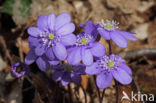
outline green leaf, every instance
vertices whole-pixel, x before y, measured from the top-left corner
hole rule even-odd
[[[21,11],[21,15],[23,18],[27,18],[29,16],[30,6],[32,2],[32,0],[20,0],[22,5]]]
[[[2,5],[3,8],[0,12],[3,12],[8,14],[13,15],[12,10],[13,12],[13,5],[15,1],[16,0],[6,0]]]

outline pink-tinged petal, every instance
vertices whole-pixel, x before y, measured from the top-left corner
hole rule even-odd
[[[48,16],[46,15],[43,15],[39,16],[39,17],[37,21],[37,27],[38,27],[43,30],[46,30],[48,27]]]
[[[110,40],[110,32],[100,27],[100,28],[97,29],[99,33],[104,39],[109,40]]]
[[[122,48],[126,48],[127,46],[127,42],[125,38],[116,31],[111,31],[113,32],[110,32],[111,37],[114,42],[120,47]]]
[[[117,67],[123,69],[124,70],[130,75],[132,75],[132,70],[125,64],[123,64],[119,67]]]
[[[97,76],[96,80],[96,83],[98,87],[98,88],[103,89],[107,88],[111,83],[113,78],[111,73],[101,73]]]
[[[52,74],[52,79],[57,82],[58,81],[60,81],[62,77],[63,73],[64,72],[56,71]]]
[[[81,53],[81,48],[76,48],[74,49],[73,49],[69,55],[68,54],[67,60],[69,64],[74,65],[78,64],[81,60],[81,55],[80,51]]]
[[[101,69],[99,67],[98,69],[98,64],[96,63],[91,64],[93,65],[86,66],[86,68],[85,72],[90,75],[94,75],[99,73]]]
[[[39,44],[35,49],[35,54],[38,56],[42,56],[45,51],[45,46],[43,46]]]
[[[55,30],[57,30],[64,25],[70,22],[71,20],[71,18],[69,14],[67,13],[63,13],[59,15],[56,19],[55,26]]]
[[[133,35],[134,33],[123,31],[118,30],[118,31],[120,34],[121,35],[125,38],[129,40],[130,40],[134,41],[139,40]]]
[[[85,65],[89,65],[93,64],[93,56],[90,50],[88,49],[82,48],[82,53],[81,51],[82,55],[81,53],[82,57],[82,60]]]
[[[45,72],[48,68],[49,70],[49,65],[45,58],[43,57],[38,57],[38,60],[37,58],[36,63],[41,71]]]
[[[76,40],[76,36],[74,34],[71,34],[63,36],[61,38],[61,43],[66,46],[69,46],[75,44]]]
[[[50,30],[54,30],[55,22],[56,18],[55,14],[51,13],[48,17],[48,26]]]
[[[100,44],[102,43],[96,42],[92,44],[92,46],[91,51],[93,55],[97,57],[101,57],[101,56],[105,55],[105,49],[104,45]]]
[[[39,37],[40,35],[41,33],[42,35],[42,32],[39,28],[35,27],[29,27],[27,32],[28,32],[29,35],[35,37]]]
[[[34,63],[37,57],[35,54],[34,49],[31,49],[28,53],[25,58],[25,64],[29,65],[33,63],[33,61]]]
[[[61,36],[65,35],[70,34],[75,30],[75,25],[73,23],[69,23],[64,25],[59,29],[57,30],[56,34]]]
[[[67,52],[65,46],[60,43],[57,43],[54,47],[53,45],[53,50],[56,57],[60,60],[65,60],[67,56]]]
[[[54,60],[55,58],[52,47],[51,47],[47,48],[47,49],[45,53],[46,57],[50,60]]]
[[[132,80],[132,78],[129,73],[128,74],[125,70],[118,68],[117,70],[113,70],[112,73],[113,77],[119,82],[124,85],[130,84]]]

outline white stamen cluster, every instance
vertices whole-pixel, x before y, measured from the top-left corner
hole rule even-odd
[[[54,45],[60,40],[60,36],[55,36],[53,40],[52,38],[51,41],[48,36],[49,35],[45,35],[41,34],[40,37],[43,42],[43,45],[47,45],[48,47],[52,46],[56,46]]]
[[[119,22],[117,22],[114,20],[110,21],[108,20],[107,19],[105,23],[103,19],[102,19],[100,23],[99,23],[101,27],[102,27],[110,31],[112,31],[119,28],[119,26],[118,28]]]
[[[46,35],[42,34],[41,33],[40,38],[43,38],[41,40],[43,41],[43,45],[45,45],[47,42],[48,41],[46,37],[48,37]]]
[[[93,38],[93,37],[89,35],[85,35],[84,33],[84,36],[80,36],[78,35],[77,37],[76,46],[83,46],[88,44]],[[85,39],[85,43],[82,43],[82,39]]]
[[[106,55],[104,56],[99,60],[98,59],[98,63],[99,67],[100,67],[109,72],[114,69],[118,69],[117,68],[120,64],[120,58],[117,58],[115,55],[107,56]],[[113,63],[111,66],[109,64],[110,62]]]
[[[48,47],[53,46],[55,46],[58,41],[60,41],[60,37],[58,36],[56,36],[53,40],[49,40],[48,45]]]

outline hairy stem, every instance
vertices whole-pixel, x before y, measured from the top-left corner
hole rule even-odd
[[[116,93],[116,103],[118,103],[118,101],[119,95],[118,97],[119,89],[118,83],[115,79],[115,83]],[[112,53],[111,42],[111,40],[108,41],[109,49],[109,55],[113,54]]]
[[[94,80],[96,87],[99,100],[100,103],[102,103],[100,95],[100,91],[98,87],[97,88],[96,80],[96,76],[94,74]]]
[[[118,82],[115,80],[116,93],[116,103],[118,103],[118,101],[119,95],[118,97],[119,89]]]
[[[108,41],[109,49],[109,55],[113,54],[112,53],[111,42],[111,40]]]
[[[102,102],[105,95],[105,88],[102,93],[101,100]]]
[[[70,84],[68,84],[68,87],[69,99],[70,102],[68,103],[73,103],[71,90]]]

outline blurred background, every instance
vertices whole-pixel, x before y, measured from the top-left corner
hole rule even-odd
[[[119,29],[131,32],[135,32],[135,35],[139,40],[135,42],[131,41],[128,41],[128,48],[122,49],[113,44],[113,53],[118,53],[122,57],[126,59],[126,63],[130,66],[133,71],[133,81],[130,85],[126,86],[120,85],[119,96],[119,100],[123,96],[122,91],[126,91],[129,96],[133,90],[136,94],[139,91],[144,94],[154,94],[156,97],[156,0],[0,0],[0,103],[69,103],[69,99],[67,88],[62,87],[59,83],[57,84],[52,81],[49,72],[43,73],[39,70],[35,63],[28,67],[31,69],[32,75],[17,79],[11,75],[10,70],[11,64],[15,63],[18,61],[24,61],[24,56],[28,53],[29,49],[27,38],[28,37],[27,30],[28,27],[36,25],[36,20],[40,14],[48,14],[53,13],[57,15],[63,12],[68,12],[71,16],[73,21],[77,27],[75,33],[76,34],[80,32],[80,28],[77,26],[81,23],[86,23],[89,19],[96,23],[100,23],[101,19],[115,20],[119,22]],[[99,103],[97,96],[94,82],[92,77],[88,76],[82,76],[82,85],[87,92],[88,103]],[[71,83],[71,92],[72,96],[70,99],[72,99],[73,103],[84,103],[84,96],[83,92],[81,88]],[[114,81],[111,85],[106,91],[105,96],[103,103],[115,103],[115,94]],[[156,101],[151,102],[147,101],[141,102],[143,101],[131,102],[125,100],[121,103],[156,103]],[[108,47],[107,42],[101,38],[100,42],[104,44],[107,49]]]

